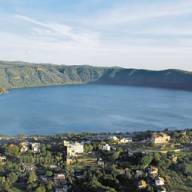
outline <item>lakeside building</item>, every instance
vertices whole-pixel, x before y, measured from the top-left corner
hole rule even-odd
[[[84,153],[84,144],[76,142],[71,142],[64,140],[64,147],[66,147],[67,157],[75,157],[80,154]]]
[[[59,186],[58,185],[60,186],[66,183],[66,178],[65,174],[61,173],[56,174],[54,175],[54,179],[55,185]]]
[[[111,136],[110,135],[109,140],[117,144],[124,144],[131,143],[132,142],[132,138],[130,137],[125,137],[119,138],[116,136]]]
[[[155,184],[158,188],[160,186],[164,186],[165,182],[164,178],[160,177],[159,177],[155,180]]]
[[[97,162],[98,166],[103,167],[105,166],[105,163],[102,158],[99,158],[98,160],[97,158]]]
[[[147,182],[145,180],[141,180],[139,181],[137,186],[139,190],[142,190],[147,188]]]
[[[33,153],[39,153],[40,151],[40,143],[31,143],[31,146]]]
[[[154,177],[158,175],[158,168],[154,166],[152,166],[148,168],[148,172],[149,176]]]
[[[27,142],[21,142],[20,145],[20,152],[23,153],[27,152],[29,148],[28,145],[30,144]]]
[[[118,137],[114,136],[110,136],[109,139],[110,140],[114,142],[118,142],[119,141]]]
[[[165,144],[169,143],[169,142],[171,138],[168,134],[164,133],[154,133],[151,138],[151,142],[154,144]]]
[[[0,163],[5,164],[7,159],[6,156],[1,156],[0,154]]]
[[[132,142],[132,138],[123,138],[119,139],[118,143],[120,144],[124,144],[131,143]]]
[[[111,146],[108,144],[106,144],[102,146],[102,150],[105,151],[110,151],[111,150]]]

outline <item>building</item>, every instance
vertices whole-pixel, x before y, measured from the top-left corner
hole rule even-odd
[[[142,170],[136,170],[135,175],[136,178],[141,178],[143,175],[144,174]]]
[[[105,151],[110,151],[111,149],[110,145],[108,144],[106,144],[102,146],[102,150]]]
[[[1,156],[0,154],[0,162],[1,164],[5,164],[6,162],[6,156]]]
[[[58,168],[58,166],[53,164],[48,167],[53,170],[57,170]]]
[[[72,143],[71,143],[68,141],[64,141],[64,147],[66,147],[67,157],[74,157],[80,154],[84,153],[84,144],[76,142]]]
[[[155,184],[158,188],[158,186],[162,186],[166,183],[165,182],[164,178],[160,177],[157,177],[157,179],[155,179]]]
[[[97,161],[98,166],[103,167],[105,166],[105,162],[101,159],[103,158],[99,158]]]
[[[119,141],[118,137],[114,136],[110,136],[110,138],[109,139],[114,142],[118,142]]]
[[[176,164],[177,163],[177,159],[178,159],[176,155],[172,154],[170,157],[170,158],[172,162],[172,163]]]
[[[64,174],[62,173],[58,173],[60,174],[57,174],[54,176],[54,180],[55,184],[59,186],[62,185],[66,184],[66,178]]]
[[[137,186],[139,190],[141,190],[147,188],[147,184],[146,181],[142,180],[139,181]]]
[[[31,143],[31,148],[34,153],[39,153],[40,151],[40,143]]]
[[[123,138],[119,139],[119,143],[118,141],[119,144],[124,144],[131,143],[132,142],[132,138]]]
[[[28,143],[26,142],[21,142],[20,145],[20,152],[23,153],[27,152],[29,148],[28,145]]]
[[[152,166],[148,168],[148,172],[149,176],[154,177],[156,177],[158,174],[158,168],[154,166]]]
[[[128,138],[124,137],[123,138],[119,138],[116,136],[110,136],[109,140],[117,144],[124,144],[131,143],[132,142],[132,138]]]
[[[170,140],[171,139],[170,136],[164,133],[156,133],[152,135],[151,142],[154,144],[167,144]]]

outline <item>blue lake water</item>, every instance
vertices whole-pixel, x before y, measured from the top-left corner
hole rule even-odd
[[[76,86],[61,86],[41,88],[19,89],[11,90],[8,94],[0,96],[0,133],[3,134],[13,135],[22,134],[52,134],[68,132],[116,132],[123,131],[128,132],[148,130],[159,130],[167,128],[172,129],[192,128],[192,92],[172,90],[122,86],[85,85],[78,85]]]

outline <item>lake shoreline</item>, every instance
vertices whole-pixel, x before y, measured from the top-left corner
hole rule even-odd
[[[161,128],[163,129],[159,130],[145,130],[141,131],[127,132],[83,132],[85,131],[79,132],[64,132],[60,133],[46,134],[25,134],[21,133],[16,135],[5,135],[0,133],[0,140],[7,138],[13,139],[16,138],[30,138],[37,137],[41,138],[46,137],[59,137],[76,136],[84,136],[82,135],[89,136],[109,136],[113,135],[118,136],[134,136],[140,134],[144,134],[149,133],[147,134],[158,133],[167,132],[172,133],[177,132],[188,131],[192,131],[192,128],[181,128],[172,130],[168,129]]]
[[[35,86],[23,87],[19,87],[7,88],[5,93],[0,94],[1,95],[8,93],[10,92],[8,91],[15,90],[19,90],[32,89],[47,88],[62,87],[79,86],[95,85],[102,86],[109,86],[124,87],[139,88],[156,89],[172,91],[187,92],[192,92],[192,90],[181,89],[173,88],[160,87],[150,86],[134,85],[115,84],[107,84],[101,83],[103,84],[97,83],[66,83],[64,84],[59,84],[47,85]]]

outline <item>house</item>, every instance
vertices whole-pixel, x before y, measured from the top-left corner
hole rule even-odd
[[[66,179],[65,174],[61,173],[57,174],[54,176],[54,181],[56,185],[61,186],[59,185],[64,185],[66,183]]]
[[[20,152],[23,153],[27,152],[29,148],[28,146],[28,142],[21,142],[20,145]]]
[[[0,163],[5,164],[6,160],[6,156],[1,156],[0,154]]]
[[[66,147],[67,157],[74,157],[80,154],[84,153],[84,144],[76,142],[72,143],[68,141],[64,141],[64,147]]]
[[[118,137],[114,136],[110,136],[109,140],[110,140],[114,142],[118,142],[119,141]]]
[[[31,143],[31,146],[33,153],[39,153],[40,151],[40,143]]]
[[[48,167],[53,170],[57,170],[58,168],[58,166],[53,164]]]
[[[67,157],[66,159],[66,163],[67,165],[71,165],[77,161],[77,160],[78,159],[74,158]]]
[[[112,142],[119,144],[124,144],[131,143],[132,142],[132,138],[120,138],[119,140],[119,138],[115,136],[111,136],[110,139]]]
[[[170,158],[171,158],[171,160],[175,165],[177,163],[177,159],[178,159],[176,155],[172,154]]]
[[[135,175],[136,178],[141,178],[143,175],[144,174],[142,170],[136,170]]]
[[[102,159],[103,158],[99,158],[97,161],[98,166],[104,167],[105,163]]]
[[[158,188],[158,186],[163,186],[165,182],[164,178],[160,177],[157,177],[155,180],[155,184]]]
[[[141,189],[139,190],[147,188],[147,184],[145,180],[140,180],[138,183],[137,187],[139,188],[137,189]]]
[[[132,142],[132,138],[123,138],[119,139],[118,143],[120,144],[124,144],[131,143]]]
[[[110,151],[111,149],[110,145],[109,144],[105,144],[102,146],[102,150],[105,151]]]
[[[163,133],[154,133],[151,138],[151,142],[154,144],[166,144],[170,141],[171,137],[167,134]]]
[[[154,166],[152,166],[148,168],[148,172],[149,176],[154,177],[156,177],[158,174],[158,168]]]

